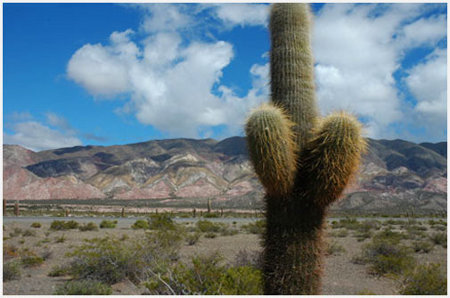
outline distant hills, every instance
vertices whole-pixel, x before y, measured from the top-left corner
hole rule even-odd
[[[263,191],[248,160],[245,137],[232,137],[219,142],[211,139],[200,140],[182,139],[157,140],[134,144],[113,146],[81,146],[36,152],[14,145],[3,145],[4,164],[4,199],[11,200],[86,200],[98,199],[111,201],[142,200],[162,206],[200,206],[210,197],[215,207],[234,208],[262,208]],[[408,210],[418,213],[446,212],[447,190],[447,142],[416,144],[401,140],[369,140],[369,148],[356,179],[346,190],[343,199],[333,206],[333,210],[359,213],[363,212],[404,213]]]

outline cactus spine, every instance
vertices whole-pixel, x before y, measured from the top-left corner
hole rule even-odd
[[[263,105],[252,113],[246,122],[246,132],[250,158],[257,174],[266,191],[265,203],[267,224],[264,239],[264,294],[319,294],[321,283],[323,242],[322,233],[328,206],[338,199],[359,163],[361,154],[365,149],[365,142],[360,134],[361,126],[353,116],[341,112],[333,114],[324,119],[319,119],[316,105],[313,66],[313,58],[310,43],[311,13],[308,4],[272,4],[270,20],[271,42],[271,103]]]

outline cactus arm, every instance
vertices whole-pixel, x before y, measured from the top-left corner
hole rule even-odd
[[[245,127],[250,158],[254,167],[255,171],[268,194],[275,196],[280,196],[287,193],[292,188],[292,184],[294,180],[296,167],[296,159],[297,159],[293,137],[292,128],[293,124],[284,113],[282,109],[270,104],[264,104],[253,112],[248,119]]]
[[[311,11],[308,4],[303,4],[285,3],[283,4],[273,4],[271,11],[270,21],[271,43],[270,70],[271,80],[271,100],[276,104],[285,108],[292,121],[296,124],[294,130],[298,147],[301,150],[308,141],[311,136],[311,129],[316,126],[317,110],[315,96],[314,69],[314,60],[310,44]]]
[[[360,162],[360,156],[365,151],[366,145],[365,139],[361,137],[361,125],[354,116],[341,112],[333,114],[322,120],[314,136],[303,151],[299,159],[300,167],[295,184],[299,186],[298,192],[303,193],[301,199],[309,199],[322,208],[326,208],[330,204],[338,199],[347,184],[358,167]]]

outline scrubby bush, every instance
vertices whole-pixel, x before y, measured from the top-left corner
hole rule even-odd
[[[353,259],[354,263],[370,264],[370,272],[379,275],[390,274],[401,274],[412,267],[415,261],[412,255],[412,250],[399,243],[402,236],[398,233],[388,231],[384,231],[375,235],[371,242],[365,245],[362,250],[362,254]]]
[[[23,231],[22,235],[23,237],[27,237],[34,236],[32,237],[36,236],[36,232],[31,230],[26,230],[24,231]]]
[[[157,230],[161,229],[164,230],[173,230],[177,229],[177,225],[168,214],[152,214],[148,220],[148,229]]]
[[[67,222],[65,221],[55,220],[51,223],[50,228],[52,230],[64,230],[77,229],[79,226],[78,222],[72,220]]]
[[[416,253],[427,253],[431,251],[434,247],[434,245],[432,242],[428,241],[415,241],[412,243],[412,247]]]
[[[149,225],[148,221],[140,219],[139,220],[135,220],[137,221],[130,227],[133,229],[149,229]]]
[[[434,233],[430,236],[429,237],[432,242],[437,245],[440,245],[445,248],[447,247],[447,234],[443,232],[437,232],[439,233]]]
[[[11,261],[3,264],[3,282],[20,279],[21,275],[21,272],[20,263],[16,261]]]
[[[349,234],[348,230],[344,228],[339,228],[339,230],[330,232],[330,236],[334,237],[338,237],[343,238],[347,237]]]
[[[262,255],[260,252],[256,251],[248,251],[244,249],[245,250],[240,250],[236,255],[233,264],[234,267],[238,267],[247,266],[252,267],[256,269],[262,270],[263,263],[262,262]]]
[[[24,251],[21,257],[21,262],[24,267],[35,267],[40,265],[44,262],[44,258],[35,254],[34,252],[30,251]]]
[[[346,251],[344,247],[337,242],[333,240],[329,242],[328,241],[325,253],[327,255],[338,255]]]
[[[206,220],[199,220],[198,222],[197,220],[196,226],[199,231],[206,233],[217,233],[224,229],[224,225],[219,223],[214,223],[210,221]]]
[[[89,222],[83,225],[80,225],[79,228],[80,231],[96,231],[98,230],[98,226],[93,222]]]
[[[117,224],[117,220],[112,221],[108,220],[102,220],[102,222],[100,224],[100,228],[115,228]]]
[[[69,272],[69,267],[66,265],[57,265],[53,267],[52,268],[48,274],[49,277],[58,277],[67,275]]]
[[[227,268],[222,262],[222,258],[219,254],[215,254],[208,256],[196,256],[191,259],[191,264],[178,263],[165,274],[161,276],[151,276],[145,284],[152,294],[174,294],[178,295],[182,294],[193,295],[258,295],[262,295],[262,282],[261,271],[248,266],[234,267]]]
[[[9,233],[9,235],[12,239],[13,238],[17,236],[22,234],[22,229],[16,227],[16,228],[13,229],[13,231]]]
[[[266,221],[264,220],[258,220],[254,222],[252,222],[242,226],[241,228],[249,233],[253,234],[257,234],[261,235],[264,233],[266,225]]]
[[[191,245],[195,245],[198,241],[200,239],[201,233],[195,232],[194,233],[190,233],[185,236],[186,243],[191,246]]]
[[[31,225],[32,228],[41,228],[41,223],[37,222],[33,222]]]
[[[92,280],[75,280],[69,281],[64,283],[64,284],[57,287],[54,293],[56,295],[111,295],[112,291],[111,287],[100,282]]]
[[[212,239],[217,237],[217,234],[213,232],[209,232],[205,234],[204,237],[207,238]]]
[[[447,295],[447,279],[445,274],[440,265],[441,264],[426,264],[424,265],[419,265],[405,275],[403,282],[403,286],[399,294],[406,295]]]

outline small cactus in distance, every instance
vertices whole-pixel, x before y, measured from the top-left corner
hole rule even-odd
[[[308,4],[292,3],[272,4],[270,20],[271,46],[270,61],[271,65],[271,103],[264,104],[250,114],[245,127],[250,158],[256,173],[265,189],[266,229],[264,236],[263,271],[265,294],[283,294],[288,295],[311,294],[319,294],[321,285],[323,244],[322,233],[328,206],[338,199],[359,164],[361,154],[365,149],[365,141],[361,136],[361,126],[355,117],[343,112],[335,113],[323,119],[319,118],[316,104],[314,80],[314,64],[310,41],[311,12]]]

